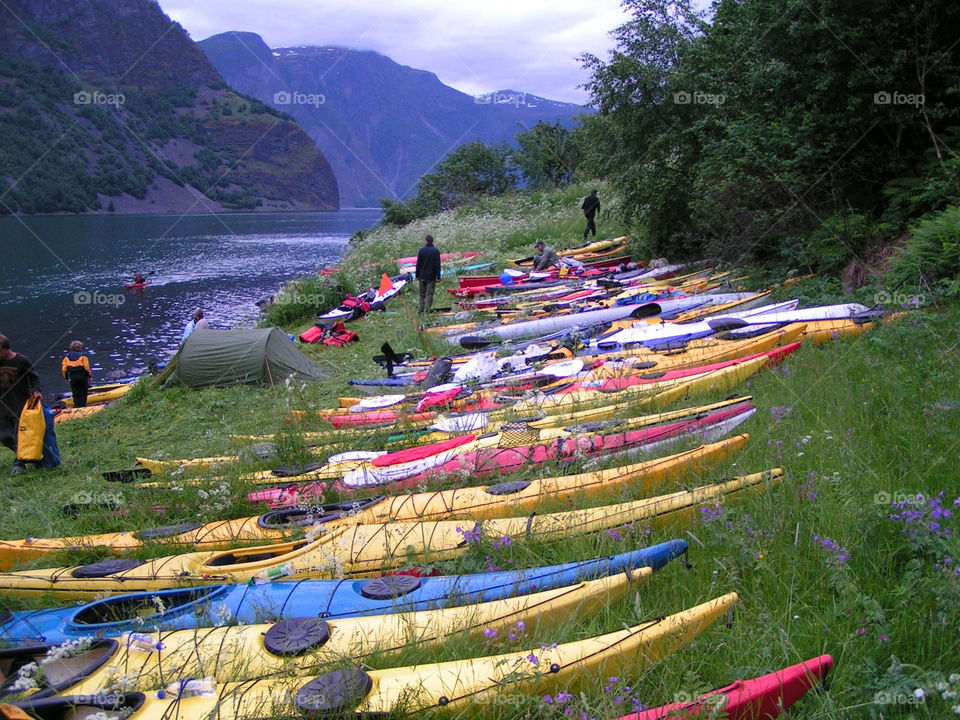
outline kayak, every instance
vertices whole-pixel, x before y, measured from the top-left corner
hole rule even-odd
[[[355,463],[352,467],[322,465],[298,474],[310,480],[326,479],[336,481],[337,489],[349,495],[355,488],[404,481],[406,485],[446,477],[484,477],[496,472],[504,474],[554,461],[570,461],[577,457],[611,458],[628,452],[633,455],[652,452],[670,444],[675,444],[695,434],[704,438],[717,439],[749,419],[756,410],[751,404],[745,403],[674,422],[610,432],[619,428],[605,428],[605,433],[571,432],[549,428],[532,428],[524,423],[453,448],[426,454],[430,446],[395,452]],[[243,480],[254,483],[276,482],[277,474],[269,472],[242,476]]]
[[[749,680],[736,681],[729,685],[709,692],[688,701],[674,703],[623,716],[617,720],[689,720],[721,717],[727,720],[772,720],[788,710],[808,691],[824,680],[834,663],[832,656],[822,655],[816,658]]]
[[[389,575],[369,580],[307,580],[258,584],[221,585],[120,595],[79,606],[12,612],[1,618],[0,639],[14,644],[61,643],[86,637],[115,637],[127,632],[164,631],[230,624],[249,624],[300,617],[338,618],[368,616],[486,602],[577,583],[647,565],[655,571],[688,552],[687,541],[677,539],[617,555],[520,570],[444,576]]]
[[[675,482],[728,458],[745,445],[749,436],[740,434],[724,441],[707,444],[681,453],[616,468],[512,483],[476,486],[400,495],[392,497],[375,496],[342,502],[319,504],[232,520],[219,520],[203,524],[193,523],[146,529],[136,532],[120,532],[57,538],[34,538],[0,541],[0,570],[10,570],[20,563],[69,549],[90,551],[95,549],[114,554],[127,553],[146,544],[166,544],[192,547],[197,550],[211,550],[242,542],[282,541],[302,536],[311,526],[321,524],[328,529],[337,525],[467,517],[477,519],[509,515],[533,509],[545,501],[592,497],[628,484],[646,492],[667,482]],[[284,496],[277,488],[276,494],[252,493],[255,502]],[[294,493],[299,501],[311,499],[292,489],[284,495],[288,500]]]
[[[699,418],[625,432],[572,437],[549,443],[484,447],[464,453],[443,454],[417,461],[389,466],[363,466],[347,472],[335,486],[338,491],[402,482],[406,485],[455,478],[483,478],[498,474],[507,475],[529,468],[535,468],[549,462],[571,462],[578,459],[595,458],[607,460],[630,455],[649,454],[669,445],[674,445],[693,436],[708,441],[716,440],[752,417],[757,410],[751,403],[745,403]],[[521,438],[537,434],[523,426],[516,431]]]
[[[150,285],[152,281],[146,280],[142,282],[127,283],[124,285],[125,289],[131,290],[142,289]]]
[[[468,433],[450,437],[455,432],[460,432],[467,426],[465,422],[449,427],[442,423],[435,426],[443,429],[403,438],[408,445],[402,449],[390,452],[383,450],[375,451],[351,450],[330,455],[325,460],[305,466],[300,472],[291,472],[286,468],[249,473],[241,476],[242,480],[251,482],[276,481],[276,477],[308,474],[315,478],[335,479],[347,472],[366,465],[382,466],[395,465],[433,457],[460,455],[474,449],[517,444],[515,432],[505,434],[502,427],[482,435]],[[694,418],[749,400],[749,398],[739,398],[721,402],[625,419],[616,426],[620,432]],[[200,472],[209,471],[239,460],[239,456],[219,456],[186,460],[158,460],[138,457],[137,462],[153,474]],[[589,429],[544,428],[535,432],[537,441],[558,441],[593,434]],[[342,434],[338,436],[327,433],[316,433],[303,437],[304,441],[313,442],[335,438],[340,449],[348,445],[350,438]],[[485,415],[479,414],[474,418],[479,429],[489,424]],[[329,446],[310,448],[311,453],[324,454],[330,451]],[[410,439],[418,439],[419,445],[409,445]],[[604,430],[611,431],[615,428],[609,424]]]
[[[604,473],[609,473],[611,481],[628,482],[642,481],[644,487],[651,487],[668,481],[677,474],[686,474],[688,465],[693,472],[718,460],[728,452],[733,452],[748,440],[749,435],[741,434],[722,441],[706,444],[695,449],[656,459],[617,468],[554,478],[542,478],[529,484],[525,481],[508,483],[499,483],[485,488],[469,488],[446,491],[460,496],[456,499],[461,502],[465,493],[488,493],[492,490],[509,494],[508,502],[514,507],[537,502],[528,497],[558,481],[548,497],[558,499],[565,497],[567,493],[564,486],[568,485],[568,478],[581,478],[578,492],[592,495],[594,491],[603,492],[601,484],[607,482]],[[247,493],[247,501],[255,503],[266,503],[275,508],[285,508],[305,503],[309,508],[311,502],[322,502],[329,490],[327,483],[319,481],[257,490]],[[484,517],[489,516],[484,511],[491,498],[480,498],[471,508],[471,513]],[[653,468],[653,476],[646,475],[646,468]],[[659,472],[664,472],[666,476],[659,478]],[[594,479],[600,479],[599,484],[594,484]],[[410,497],[402,494],[401,498]]]
[[[571,248],[556,250],[558,256],[562,258],[569,258],[580,259],[584,256],[589,256],[613,250],[621,252],[630,236],[621,236],[616,238],[589,242],[582,245]],[[519,266],[532,265],[534,256],[507,261],[508,265]]]
[[[678,613],[616,631],[563,644],[517,649],[498,655],[379,670],[347,666],[313,677],[270,677],[240,682],[207,683],[208,692],[179,691],[188,678],[174,678],[165,692],[151,693],[127,692],[26,699],[17,704],[25,717],[34,716],[43,720],[98,717],[114,717],[132,720],[195,720],[208,717],[223,720],[287,717],[385,717],[433,709],[476,711],[493,702],[494,697],[509,690],[529,694],[574,687],[580,678],[643,671],[687,644],[734,608],[739,596],[729,593]],[[193,687],[204,688],[202,680]]]
[[[125,395],[134,387],[135,383],[128,383],[108,390],[88,393],[87,402],[87,406],[91,406],[119,399]],[[72,396],[63,398],[60,402],[66,407],[71,408],[75,405]]]
[[[648,399],[652,394],[675,387],[687,386],[686,393],[711,391],[724,392],[743,382],[767,365],[769,359],[761,353],[761,357],[734,363],[719,369],[687,377],[682,377],[671,380],[658,380],[609,392],[596,389],[579,389],[569,393],[538,394],[519,400],[509,408],[516,414],[527,414],[539,412],[553,414],[592,403],[596,405],[602,402],[635,402],[639,399]],[[786,346],[781,349],[791,353],[796,347]]]
[[[53,410],[55,424],[59,424],[73,420],[86,418],[99,412],[110,406],[108,402],[96,405],[87,406],[80,408],[66,408]]]
[[[692,396],[715,389],[728,390],[758,370],[762,361],[757,361],[758,365],[754,368],[748,365],[725,369],[690,379],[683,379],[645,386],[646,393],[616,399],[624,401],[578,410],[570,410],[560,407],[540,419],[528,422],[528,426],[538,428],[559,427],[632,414],[644,408],[660,409],[682,398]],[[357,429],[368,426],[391,427],[399,424],[408,429],[427,426],[447,419],[454,421],[463,414],[446,416],[434,411],[407,414],[397,411],[379,411],[366,413],[349,413],[333,416],[318,414],[320,418],[329,422],[337,429],[353,427]],[[526,414],[538,414],[539,408],[525,409],[519,403],[502,407],[498,405],[490,408],[477,408],[467,413],[467,417],[474,418],[481,409],[487,421],[511,420]],[[306,411],[295,410],[291,412],[292,419],[300,420],[306,416]]]
[[[681,397],[716,390],[728,390],[758,372],[767,362],[766,358],[760,357],[715,370],[668,380],[658,380],[611,393],[594,390],[581,390],[564,394],[555,390],[548,394],[540,392],[514,397],[496,394],[495,399],[482,395],[474,403],[457,408],[463,412],[486,412],[489,420],[515,420],[519,416],[543,413],[556,416],[580,404],[610,407],[616,402],[616,412],[633,411],[649,406],[660,407]],[[399,424],[414,427],[428,425],[437,421],[440,414],[436,411],[409,412],[404,409],[330,414],[319,410],[316,415],[338,428]],[[574,414],[575,422],[583,422],[580,418],[590,415],[589,419],[605,419],[612,416],[597,408],[583,411],[585,415]],[[539,427],[561,426],[569,422],[564,417],[543,418]],[[298,420],[305,415],[302,411],[293,411],[292,416]],[[591,416],[598,411],[600,416]],[[630,401],[626,406],[621,402]]]
[[[44,644],[0,650],[0,665],[10,669],[0,687],[0,701],[16,696],[11,686],[26,674],[17,671],[32,662],[42,665],[45,672],[39,676],[38,687],[20,697],[31,700],[56,694],[91,694],[118,686],[118,668],[124,670],[123,691],[146,691],[162,689],[172,678],[211,677],[220,682],[285,675],[304,675],[348,657],[355,662],[377,653],[398,651],[408,644],[433,645],[460,634],[496,631],[556,623],[576,613],[594,613],[634,591],[654,572],[647,566],[575,584],[484,603],[359,618],[322,619],[314,616],[295,618],[274,623],[131,634],[81,644],[66,660],[45,662],[57,646]],[[70,673],[58,672],[58,665],[69,666]]]
[[[547,541],[590,534],[636,522],[660,525],[689,518],[697,507],[714,502],[724,502],[768,488],[768,484],[781,482],[782,470],[777,469],[632,502],[540,515],[489,519],[478,522],[450,520],[336,526],[312,539],[222,551],[198,551],[145,560],[128,557],[104,560],[87,565],[0,573],[0,592],[21,595],[49,595],[54,598],[79,599],[95,597],[99,593],[115,594],[224,583],[242,583],[279,576],[294,580],[338,576],[349,578],[367,576],[415,562],[433,562],[457,558],[469,548],[469,538],[484,536],[495,538],[530,538]]]

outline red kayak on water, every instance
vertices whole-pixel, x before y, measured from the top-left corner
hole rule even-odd
[[[728,686],[716,689],[690,701],[678,702],[624,716],[617,720],[686,720],[713,718],[717,717],[732,720],[771,720],[778,717],[793,705],[806,693],[823,680],[832,667],[834,662],[830,655],[822,655],[816,658],[753,679],[737,681]]]
[[[129,290],[133,290],[142,289],[150,285],[152,281],[146,280],[141,282],[137,282],[129,283],[125,284],[125,288]]]

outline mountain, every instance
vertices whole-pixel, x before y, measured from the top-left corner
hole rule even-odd
[[[282,209],[337,209],[338,188],[329,164],[310,137],[293,120],[257,100],[233,92],[179,24],[172,22],[152,0],[5,0],[0,5],[0,214],[110,210],[120,212],[161,213],[205,212],[243,208]]]
[[[375,206],[380,197],[406,198],[415,193],[417,179],[457,145],[478,139],[487,143],[511,142],[516,134],[542,121],[569,124],[573,116],[586,111],[583,107],[509,90],[473,97],[443,84],[433,73],[404,66],[378,53],[333,47],[301,47],[270,49],[255,33],[227,32],[197,43],[230,86],[291,114],[314,139],[330,161],[338,179],[343,206]]]

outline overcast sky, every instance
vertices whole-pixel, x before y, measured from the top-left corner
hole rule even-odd
[[[613,45],[608,32],[628,19],[616,0],[456,0],[444,4],[435,0],[384,0],[380,2],[319,2],[308,0],[159,0],[162,9],[187,30],[195,42],[231,29],[258,33],[271,48],[299,45],[336,46],[377,51],[402,64],[434,72],[445,83],[471,95],[507,88],[531,93],[551,99],[584,103],[588,96],[579,86],[589,78],[576,59],[583,51],[605,57]]]

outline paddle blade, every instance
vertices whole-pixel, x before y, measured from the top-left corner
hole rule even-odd
[[[708,327],[717,332],[723,332],[742,328],[750,324],[745,320],[741,318],[723,317],[712,319],[707,319]]]
[[[469,350],[473,350],[485,348],[496,343],[496,341],[485,337],[477,336],[465,336],[460,338],[459,342],[462,347]]]

